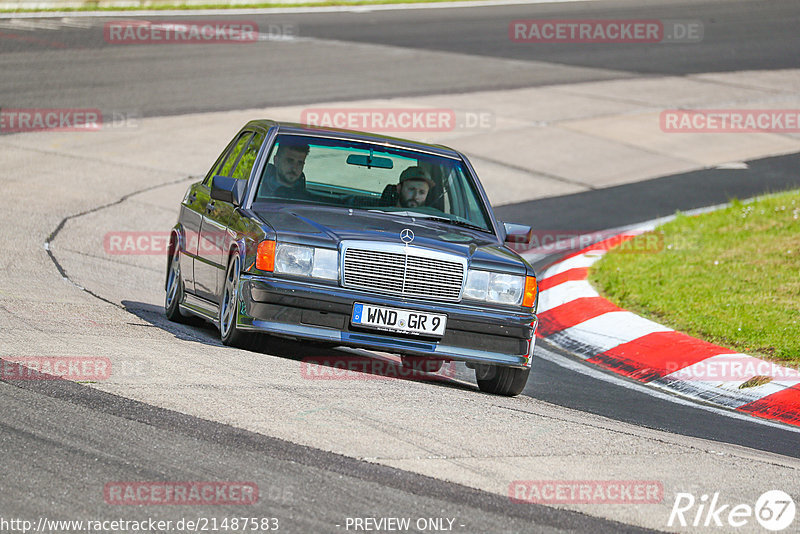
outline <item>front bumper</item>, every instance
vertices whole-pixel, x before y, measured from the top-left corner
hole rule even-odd
[[[530,368],[535,340],[534,334],[538,318],[528,313],[505,311],[473,304],[433,302],[395,297],[388,298],[368,292],[309,282],[242,274],[240,291],[241,301],[237,323],[237,328],[306,339],[330,342],[340,345],[366,348],[407,355],[435,357],[440,359]],[[350,320],[354,302],[422,311],[447,315],[447,326],[444,336],[438,339],[353,327]]]

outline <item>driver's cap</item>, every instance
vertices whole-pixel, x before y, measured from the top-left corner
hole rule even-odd
[[[401,184],[406,181],[411,180],[422,180],[428,183],[428,184],[432,189],[435,185],[435,183],[425,171],[421,167],[417,166],[413,166],[404,170],[401,174],[399,180]]]

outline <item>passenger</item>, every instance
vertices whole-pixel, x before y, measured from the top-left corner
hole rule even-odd
[[[406,169],[401,173],[397,186],[397,205],[400,207],[413,208],[425,205],[428,194],[435,184],[428,174],[421,167],[413,166]]]

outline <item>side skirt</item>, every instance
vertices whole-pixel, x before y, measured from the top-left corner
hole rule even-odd
[[[200,317],[209,321],[218,326],[219,309],[219,305],[191,294],[185,294],[184,300],[180,305],[181,311]]]

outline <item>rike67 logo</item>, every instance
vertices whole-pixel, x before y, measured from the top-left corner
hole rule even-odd
[[[791,496],[780,490],[771,490],[762,494],[756,501],[755,506],[743,503],[734,505],[720,501],[720,493],[716,492],[711,496],[703,493],[698,500],[690,493],[677,493],[667,525],[669,527],[679,526],[684,527],[710,527],[729,531],[731,527],[736,528],[752,524],[753,517],[764,528],[770,531],[782,531],[793,523],[796,511],[796,506]]]

